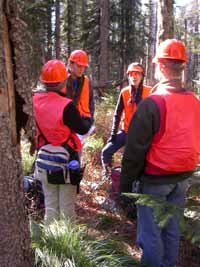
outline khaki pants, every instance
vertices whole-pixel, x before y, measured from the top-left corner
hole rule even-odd
[[[66,218],[75,219],[75,206],[76,198],[77,194],[76,193],[77,187],[70,184],[60,185],[55,185],[44,182],[43,185],[44,194],[45,198],[45,223],[48,223],[54,219],[59,219],[63,217],[63,216]]]
[[[59,219],[63,218],[63,216],[66,218],[75,219],[76,216],[75,211],[75,204],[77,197],[77,186],[76,186],[69,184],[54,185],[47,182],[46,171],[41,171],[41,169],[39,173],[36,167],[35,172],[35,177],[42,182],[45,200],[45,223],[49,223],[53,220],[55,219]]]

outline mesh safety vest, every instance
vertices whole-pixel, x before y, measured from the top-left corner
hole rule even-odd
[[[90,109],[89,108],[89,80],[87,76],[83,76],[85,77],[84,80],[83,86],[80,97],[77,104],[77,109],[78,109],[81,116],[90,117],[91,117]]]
[[[61,96],[54,92],[45,92],[41,93],[35,93],[33,97],[33,104],[35,116],[36,121],[40,129],[37,129],[38,148],[45,144],[45,140],[40,140],[39,136],[45,135],[44,136],[49,143],[56,146],[60,146],[65,143],[69,145],[73,149],[76,151],[80,151],[82,147],[80,141],[75,132],[72,132],[68,126],[64,125],[63,120],[63,113],[64,109],[71,101],[70,99]]]
[[[157,167],[164,170],[174,173],[179,172],[192,171],[196,166],[199,160],[200,152],[200,129],[199,125],[200,115],[200,101],[196,98],[194,94],[190,92],[186,92],[180,93],[170,92],[161,88],[161,94],[159,89],[151,95],[160,95],[164,100],[166,107],[166,113],[165,128],[164,132],[162,136],[156,140],[156,134],[154,137],[151,145],[146,157],[147,163],[148,166],[148,162]]]
[[[123,100],[124,106],[124,110],[122,120],[122,128],[127,134],[129,125],[131,119],[133,115],[136,110],[137,106],[136,103],[131,101],[132,96],[131,93],[131,86],[126,86],[128,87],[123,88],[121,92]],[[142,92],[142,99],[143,99],[148,96],[149,96],[151,91],[151,87],[143,85]]]

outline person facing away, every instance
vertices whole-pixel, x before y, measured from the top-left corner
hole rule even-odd
[[[151,91],[151,87],[143,85],[144,75],[144,70],[142,66],[136,62],[132,62],[128,67],[127,72],[129,85],[122,89],[118,98],[113,118],[113,122],[112,127],[110,138],[108,139],[107,143],[103,149],[101,155],[102,169],[102,175],[106,177],[110,175],[112,164],[112,158],[114,154],[121,148],[125,145],[127,133],[130,121],[140,101],[149,95]],[[122,119],[122,128],[118,133],[118,131]]]
[[[87,75],[84,75],[85,68],[88,67],[88,57],[85,51],[81,50],[74,50],[70,55],[68,61],[68,65],[69,75],[67,81],[66,88],[67,86],[66,96],[71,99],[72,99],[80,114],[83,119],[89,121],[92,125],[94,121],[94,104],[93,91],[90,80],[89,79]]]
[[[66,97],[66,82],[68,75],[66,68],[63,62],[59,60],[50,60],[42,67],[40,79],[46,90],[41,91],[36,91],[33,96],[33,103],[36,125],[37,149],[47,144],[51,144],[55,146],[62,146],[67,148],[68,152],[77,154],[81,149],[81,144],[79,139],[76,135],[76,133],[81,134],[86,134],[90,127],[90,123],[82,119],[72,100]],[[77,186],[69,184],[58,184],[60,185],[49,184],[46,180],[41,177],[35,177],[42,181],[45,199],[45,221],[49,222],[53,219],[59,218],[62,214],[66,217],[75,217],[75,208],[74,208],[76,197]]]
[[[149,194],[156,197],[160,197],[168,203],[183,207],[185,202],[186,190],[188,186],[188,180],[195,168],[199,160],[200,150],[200,129],[199,125],[200,111],[200,102],[194,94],[182,86],[182,73],[185,68],[186,58],[186,49],[184,45],[181,41],[174,39],[168,39],[161,43],[153,61],[157,64],[157,68],[159,79],[159,83],[153,88],[154,92],[139,105],[130,123],[127,137],[127,141],[122,161],[122,168],[119,189],[120,193],[125,192],[132,192],[132,184],[135,180],[139,181],[138,192],[142,194]],[[143,251],[141,259],[141,266],[156,267],[175,267],[177,255],[178,255],[180,234],[179,223],[177,217],[170,218],[166,226],[161,229],[154,220],[152,208],[138,204],[137,209],[138,214],[137,219],[137,242]]]

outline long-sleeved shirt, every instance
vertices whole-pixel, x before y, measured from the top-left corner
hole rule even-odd
[[[67,82],[67,86],[68,90],[66,96],[71,99],[72,99],[75,105],[76,105],[79,99],[81,92],[82,87],[84,82],[84,75],[83,75],[75,80],[73,80],[71,76],[68,77]],[[91,115],[91,123],[95,122],[94,121],[94,108],[95,110],[94,104],[93,89],[91,83],[91,81],[89,81],[89,108]]]
[[[111,135],[115,135],[117,132],[118,131],[122,116],[122,115],[124,111],[124,103],[123,98],[121,92],[120,93],[116,106],[113,118],[113,122],[111,131]],[[139,88],[137,89],[136,89],[132,87],[132,94],[133,100],[137,105],[141,100],[141,93],[142,83],[141,83]]]
[[[87,133],[91,126],[91,122],[89,118],[83,117],[85,118],[81,117],[78,111],[74,105],[73,102],[70,102],[65,108],[63,114],[63,120],[64,124],[70,128],[72,130],[73,130],[77,133],[83,135]]]

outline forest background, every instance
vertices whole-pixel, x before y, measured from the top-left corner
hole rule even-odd
[[[145,67],[147,84],[152,85],[155,83],[154,76],[154,67],[152,63],[152,58],[155,54],[157,42],[157,31],[159,27],[157,18],[158,14],[158,1],[149,0],[149,1],[132,0],[120,1],[122,0],[98,1],[63,1],[59,0],[55,1],[49,0],[47,1],[26,1],[24,8],[24,19],[28,26],[29,32],[29,40],[27,40],[31,45],[31,66],[32,78],[35,83],[38,79],[39,71],[43,63],[52,58],[62,58],[66,63],[70,52],[76,49],[82,48],[88,53],[90,62],[88,72],[93,83],[94,89],[105,88],[109,88],[116,84],[122,85],[126,77],[126,71],[128,64],[134,61],[138,61]],[[186,44],[188,52],[188,64],[186,81],[191,87],[193,79],[199,79],[199,9],[199,5],[198,0],[189,1],[183,6],[174,3],[173,8],[173,17],[169,17],[165,19],[167,24],[172,25],[169,31],[173,32],[173,37],[180,39]],[[170,8],[173,1],[165,1],[165,15],[169,14]]]

